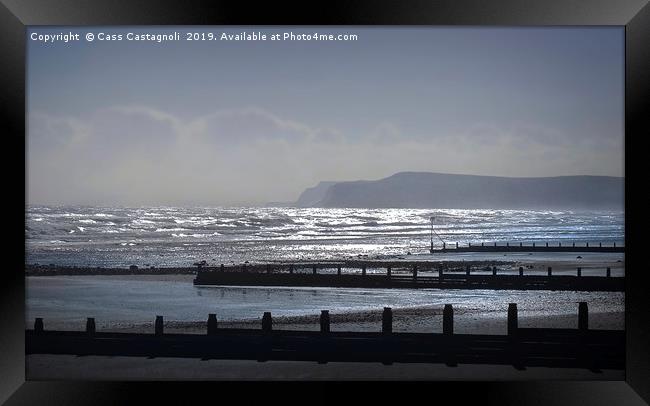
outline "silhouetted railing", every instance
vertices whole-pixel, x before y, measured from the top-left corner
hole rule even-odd
[[[441,333],[394,333],[392,308],[384,308],[380,332],[337,332],[331,330],[329,311],[323,310],[320,317],[320,331],[296,331],[275,329],[270,311],[265,312],[259,329],[235,329],[218,327],[216,314],[209,314],[206,326],[206,334],[165,334],[162,315],[156,317],[153,334],[113,333],[96,331],[94,318],[88,318],[86,331],[47,331],[42,318],[37,318],[33,330],[26,330],[26,354],[58,354],[157,357],[180,357],[209,359],[294,360],[320,362],[381,362],[385,364],[396,362],[444,363],[448,365],[467,364],[510,364],[517,367],[536,366],[600,369],[624,369],[625,334],[623,330],[589,330],[587,304],[583,301],[579,304],[578,329],[519,328],[517,304],[509,304],[507,314],[507,331],[506,335],[458,334],[454,333],[454,316],[452,304],[444,305]]]
[[[412,262],[396,261],[383,261],[361,262],[348,261],[344,263],[314,263],[234,266],[199,269],[194,280],[194,285],[249,286],[288,286],[321,287],[376,288],[428,288],[451,289],[496,289],[541,290],[612,291],[624,291],[624,277],[611,277],[611,268],[602,271],[602,276],[582,276],[582,268],[577,268],[576,275],[570,275],[563,271],[562,275],[553,274],[551,266],[547,268],[546,275],[534,274],[530,271],[524,272],[524,267],[519,267],[518,275],[498,273],[497,267],[474,269],[468,266],[463,270],[456,269],[455,272],[442,268],[439,262],[423,261]],[[297,272],[302,269],[311,269],[311,273]],[[375,270],[371,273],[367,271],[371,266]],[[347,272],[341,271],[344,266]],[[318,272],[329,269],[329,272]]]

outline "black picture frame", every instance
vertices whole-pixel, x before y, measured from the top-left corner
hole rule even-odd
[[[625,224],[626,266],[626,380],[618,382],[554,382],[484,383],[465,389],[470,384],[428,383],[422,392],[432,401],[453,394],[459,403],[471,398],[492,404],[637,404],[650,403],[650,326],[648,289],[639,255],[643,211],[632,206],[645,175],[644,171],[634,171],[634,163],[643,162],[641,140],[650,133],[648,124],[650,84],[650,7],[645,0],[606,1],[596,0],[497,0],[393,1],[380,0],[285,3],[267,2],[253,5],[247,2],[186,0],[182,1],[58,0],[0,0],[1,99],[3,119],[5,184],[8,179],[11,187],[5,191],[10,223],[4,252],[9,254],[0,285],[0,403],[7,399],[7,404],[131,404],[137,395],[160,397],[161,402],[179,399],[189,403],[196,396],[221,394],[226,390],[245,390],[238,385],[207,385],[171,383],[130,384],[113,382],[25,382],[24,253],[24,222],[25,202],[20,201],[19,195],[25,196],[25,28],[31,25],[391,25],[472,25],[507,26],[608,25],[625,26],[626,37],[625,124],[625,151],[626,219]],[[359,387],[354,388],[368,395],[382,395],[378,388]],[[274,382],[272,391],[285,396],[290,389]]]

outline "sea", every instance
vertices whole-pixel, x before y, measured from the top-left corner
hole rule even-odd
[[[142,207],[136,208],[63,206],[59,207],[29,206],[26,211],[26,262],[30,264],[101,267],[155,266],[192,266],[195,262],[204,261],[211,265],[248,262],[342,259],[361,256],[375,257],[427,253],[433,240],[434,248],[442,248],[443,242],[449,246],[486,243],[511,244],[585,244],[624,245],[624,212],[618,211],[459,210],[393,209],[232,207]]]
[[[261,207],[95,207],[63,206],[59,207],[29,206],[26,211],[26,263],[31,264],[89,267],[126,267],[133,265],[148,267],[191,267],[195,262],[205,260],[209,265],[249,262],[284,261],[395,257],[411,259],[428,256],[431,240],[438,249],[443,245],[492,243],[505,244],[624,244],[624,212],[613,211],[445,210],[386,209],[265,208]],[[363,312],[390,307],[398,309],[440,308],[451,303],[470,322],[481,323],[494,317],[504,320],[508,303],[517,303],[523,313],[532,316],[573,315],[577,310],[577,302],[588,301],[591,311],[621,313],[624,308],[624,292],[583,292],[399,289],[363,289],[217,286],[203,287],[192,285],[191,275],[175,278],[131,276],[73,275],[26,277],[26,326],[32,326],[35,317],[43,317],[46,328],[83,330],[86,317],[95,317],[99,328],[150,324],[156,315],[163,315],[165,320],[187,322],[204,320],[208,313],[217,313],[219,320],[258,320],[266,310],[276,316],[318,315],[324,308],[332,313]],[[624,263],[624,254],[600,256],[595,253],[583,256],[595,264],[610,260],[613,266]],[[478,254],[469,259],[505,259]],[[460,254],[451,253],[437,258],[456,259]],[[622,276],[623,269],[615,269],[612,276]]]

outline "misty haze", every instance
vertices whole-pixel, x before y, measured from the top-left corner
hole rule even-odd
[[[489,369],[477,370],[476,379],[527,379],[530,369],[553,379],[621,379],[624,374],[625,247],[624,150],[624,27],[473,28],[469,27],[317,27],[324,34],[356,35],[356,41],[78,41],[49,43],[27,40],[27,155],[25,249],[27,379],[193,379],[230,378],[245,361],[268,372],[280,360],[336,371],[338,362],[371,361],[381,371],[396,371],[391,362],[438,363],[443,378],[449,364],[487,364]],[[250,29],[203,27],[65,27],[65,32],[96,35],[202,33],[218,38]],[[56,35],[62,28],[32,26],[27,33]],[[179,358],[194,358],[201,368],[183,367]],[[268,36],[287,29],[255,27]],[[313,32],[310,28],[291,27],[293,33]]]
[[[519,29],[469,29],[439,28],[435,30],[407,28],[385,30],[361,28],[359,42],[214,43],[168,44],[161,48],[137,42],[76,43],[54,52],[44,44],[29,42],[27,193],[28,204],[258,206],[273,202],[294,202],[304,190],[323,181],[379,180],[401,172],[427,172],[508,177],[623,176],[623,33],[608,29]]]

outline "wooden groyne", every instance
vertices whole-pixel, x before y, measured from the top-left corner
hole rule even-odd
[[[95,331],[95,319],[89,317],[85,331],[45,331],[43,320],[37,318],[33,329],[26,330],[26,354],[55,354],[153,357],[176,357],[210,359],[279,360],[325,362],[442,363],[452,366],[460,364],[500,364],[518,367],[533,366],[599,369],[624,369],[625,333],[621,330],[589,330],[587,303],[581,302],[578,313],[578,329],[564,329],[518,328],[517,304],[509,304],[507,314],[507,335],[454,334],[453,305],[444,305],[442,333],[394,333],[392,327],[392,308],[384,308],[381,330],[377,332],[331,332],[329,311],[322,311],[320,319],[320,331],[290,331],[274,329],[271,312],[264,312],[260,329],[229,329],[219,328],[215,313],[208,316],[205,334],[168,334],[164,332],[163,316],[157,316],[152,334],[111,333]]]
[[[617,246],[615,242],[609,245],[601,243],[591,244],[587,242],[582,244],[570,243],[570,244],[558,242],[554,243],[545,242],[540,244],[536,243],[531,243],[524,245],[524,243],[500,243],[495,242],[491,243],[468,243],[467,245],[456,243],[445,244],[440,248],[430,248],[430,253],[474,253],[527,252],[585,252],[594,253],[598,252],[603,253],[625,253],[625,246]]]
[[[329,287],[362,288],[429,288],[442,289],[547,290],[596,291],[625,291],[624,277],[611,277],[610,267],[603,271],[603,276],[582,276],[582,269],[577,267],[575,275],[553,275],[551,267],[547,268],[547,275],[532,275],[521,266],[517,275],[498,273],[497,267],[492,267],[486,275],[484,268],[480,274],[468,267],[460,273],[451,273],[441,268],[439,263],[429,262],[383,262],[362,263],[350,262],[345,263],[279,264],[228,266],[198,270],[194,281],[194,285],[249,286]],[[384,273],[369,273],[370,266],[375,269],[385,267]],[[357,272],[349,272],[350,267],[355,267]],[[306,268],[312,272],[297,272]],[[329,273],[321,273],[325,268]]]

